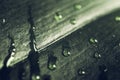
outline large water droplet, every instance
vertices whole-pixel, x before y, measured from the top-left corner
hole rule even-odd
[[[73,25],[77,24],[76,23],[76,19],[75,18],[71,18],[73,19],[70,19],[70,23]]]
[[[74,7],[75,10],[79,10],[83,7],[79,4],[75,4]]]
[[[49,55],[48,60],[48,68],[51,70],[55,70],[57,66],[56,64],[57,60],[57,59],[58,58],[53,55]]]
[[[116,16],[115,19],[116,21],[120,21],[120,16]]]
[[[59,12],[57,12],[54,17],[56,21],[60,21],[63,17]]]

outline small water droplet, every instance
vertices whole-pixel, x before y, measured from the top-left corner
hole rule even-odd
[[[99,68],[99,70],[103,72],[107,72],[108,70],[106,66],[104,65],[100,65]]]
[[[118,43],[118,46],[120,46],[120,43]]]
[[[25,76],[27,74],[24,72],[23,71],[22,76]]]
[[[90,38],[89,41],[89,42],[94,44],[99,42],[98,41],[98,40],[94,38]]]
[[[117,36],[113,34],[112,37],[115,38]]]
[[[60,21],[63,17],[59,12],[57,12],[54,17],[56,21]]]
[[[72,18],[74,19],[70,19],[70,23],[73,25],[77,24],[76,23],[76,19]]]
[[[11,52],[11,56],[14,57],[15,56],[15,52]]]
[[[55,70],[57,66],[56,64],[57,60],[57,57],[56,57],[52,55],[50,55],[48,59],[48,68],[51,70]]]
[[[74,7],[75,10],[79,10],[83,7],[79,4],[75,4]]]
[[[120,16],[116,16],[115,19],[116,21],[120,21]]]
[[[14,48],[13,51],[14,52],[17,50]]]
[[[40,80],[40,76],[38,75],[34,75],[36,74],[32,75],[32,80]]]
[[[101,57],[101,53],[100,55],[98,52],[95,52],[94,57],[98,59],[102,58]]]
[[[71,55],[71,53],[69,48],[63,48],[62,52],[63,56],[67,57]]]
[[[2,20],[3,25],[4,24],[6,23],[6,19],[4,17]]]
[[[82,69],[79,69],[78,71],[78,75],[85,75],[86,73],[86,71]]]
[[[36,79],[39,80],[40,78],[39,74],[38,76],[37,74]]]
[[[34,25],[32,28],[34,32],[36,28],[35,27]]]

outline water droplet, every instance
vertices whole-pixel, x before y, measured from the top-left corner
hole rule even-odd
[[[117,36],[113,34],[112,37],[115,38]]]
[[[56,21],[60,21],[63,17],[59,12],[57,12],[54,17]]]
[[[120,43],[118,43],[118,46],[120,46]]]
[[[70,23],[73,25],[77,24],[76,23],[76,19],[70,19]]]
[[[78,72],[79,75],[85,75],[86,74],[85,70],[81,69],[79,69]]]
[[[4,24],[6,23],[6,19],[4,17],[2,20],[3,25]]]
[[[14,52],[17,50],[14,48],[13,51]]]
[[[15,46],[15,42],[14,44],[13,42],[11,46]]]
[[[35,27],[34,25],[32,28],[34,32],[36,28]]]
[[[36,77],[37,80],[41,78],[40,77],[38,74]]]
[[[62,52],[63,56],[67,57],[71,55],[71,53],[69,48],[63,48]]]
[[[25,76],[27,74],[24,72],[23,71],[22,76]]]
[[[96,44],[94,43],[98,43],[98,40],[94,38],[90,38],[89,42],[90,40],[90,43]]]
[[[101,58],[101,54],[100,54],[97,52],[95,52],[94,57],[98,59]]]
[[[11,52],[11,56],[14,57],[15,56],[15,52]]]
[[[36,74],[32,75],[32,80],[40,80],[40,76],[38,75],[34,75]]]
[[[51,70],[55,70],[57,66],[56,64],[57,60],[57,57],[56,57],[52,55],[50,55],[48,61],[48,68]]]
[[[75,4],[74,7],[75,10],[79,10],[83,7],[79,4]]]
[[[120,16],[116,16],[115,19],[116,21],[120,21]]]
[[[106,66],[104,65],[100,65],[99,68],[99,70],[103,72],[107,72],[108,70]]]

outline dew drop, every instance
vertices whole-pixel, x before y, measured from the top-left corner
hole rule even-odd
[[[14,44],[13,42],[11,46],[15,46],[15,42]]]
[[[79,4],[75,4],[74,7],[75,10],[79,10],[83,7]]]
[[[120,46],[120,43],[118,43],[118,46]]]
[[[54,17],[56,21],[60,21],[63,17],[59,12],[57,12]]]
[[[97,52],[95,52],[94,56],[96,59],[100,59],[101,58],[101,54]]]
[[[14,57],[15,56],[15,52],[11,52],[11,56]]]
[[[115,19],[116,21],[120,21],[120,16],[116,16]]]
[[[71,49],[68,41],[64,40],[62,44],[62,55],[66,57],[70,56],[71,54]]]
[[[14,48],[13,51],[14,52],[17,50]]]
[[[48,58],[48,68],[51,70],[55,70],[57,66],[56,63],[57,61],[57,57],[53,56],[55,55],[50,55]]]
[[[86,71],[82,69],[79,69],[78,71],[78,75],[85,75],[86,73]]]
[[[112,37],[115,38],[117,36],[113,34]]]
[[[25,76],[27,74],[24,72],[23,71],[22,76]]]
[[[32,80],[40,80],[40,76],[38,75],[34,75],[36,74],[32,75]]]
[[[67,57],[71,55],[71,53],[69,48],[63,48],[62,52],[63,56]]]
[[[6,19],[4,17],[2,20],[3,25],[4,24],[6,23]]]
[[[103,72],[107,72],[108,70],[106,66],[104,65],[100,65],[99,68],[99,70]]]
[[[74,19],[70,19],[70,23],[73,25],[77,24],[76,23],[76,19],[72,18]]]
[[[39,80],[40,78],[39,74],[38,76],[37,74],[36,79]]]
[[[90,38],[89,41],[89,42],[93,44],[98,43],[98,40],[94,38]]]
[[[36,28],[35,27],[34,25],[32,28],[34,32]]]

